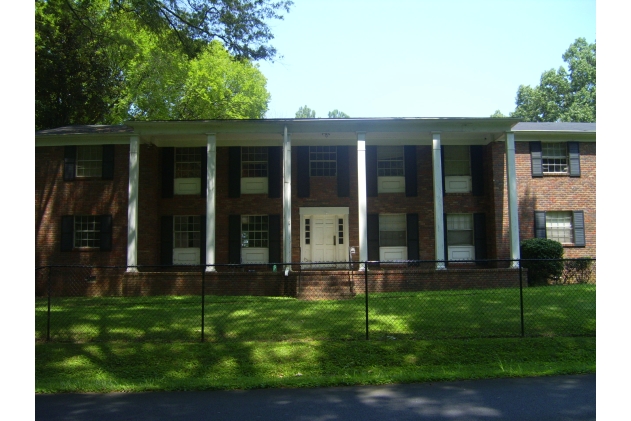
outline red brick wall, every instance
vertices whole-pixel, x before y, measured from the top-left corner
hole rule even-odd
[[[70,181],[63,181],[64,147],[37,147],[35,157],[35,266],[54,264],[125,265],[127,249],[127,215],[129,168],[129,145],[115,145],[114,180],[88,179],[77,179]],[[102,252],[98,250],[62,252],[60,248],[61,228],[61,218],[65,215],[99,215],[111,213],[113,226],[112,239],[112,252]]]
[[[564,257],[568,258],[587,257],[596,257],[596,144],[592,142],[588,143],[579,142],[581,177],[569,177],[569,175],[548,175],[533,178],[531,174],[531,160],[528,142],[516,142],[516,167],[518,186],[520,233],[520,240],[534,238],[534,211],[572,211],[583,210],[585,220],[585,247],[564,246]]]
[[[63,181],[64,147],[36,147],[36,199],[36,265],[69,264],[126,265],[129,145],[115,145],[115,180],[87,180]],[[586,248],[565,247],[565,257],[595,256],[596,217],[595,194],[595,143],[580,143],[582,173],[580,179],[564,176],[531,178],[529,147],[527,142],[516,142],[516,161],[520,214],[520,238],[525,239],[533,237],[534,210],[583,210],[585,215]],[[160,148],[141,144],[140,155],[138,261],[140,265],[160,264],[160,216],[165,215],[204,215],[206,208],[206,199],[198,195],[185,195],[161,198]],[[485,147],[485,195],[477,198],[471,194],[445,194],[443,210],[447,213],[464,213],[485,212],[487,220],[487,253],[489,258],[509,259],[508,207],[504,150],[505,142],[493,142]],[[433,261],[435,254],[432,156],[431,146],[417,146],[418,197],[405,197],[404,193],[383,194],[368,198],[368,213],[419,213],[420,258]],[[312,177],[310,198],[297,198],[297,158],[295,149],[292,158],[292,261],[300,261],[300,207],[349,207],[349,245],[358,246],[357,150],[349,147],[350,197],[337,197],[336,177]],[[282,198],[269,199],[267,195],[243,195],[239,198],[228,198],[228,148],[217,148],[216,234],[216,263],[228,263],[228,218],[230,214],[282,214]],[[61,215],[113,214],[112,252],[88,251],[60,252],[60,233]]]

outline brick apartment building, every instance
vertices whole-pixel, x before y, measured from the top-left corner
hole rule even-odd
[[[74,126],[36,132],[36,267],[48,265],[103,265],[123,267],[117,283],[145,275],[143,266],[206,264],[208,273],[220,273],[222,264],[332,262],[318,269],[335,269],[339,262],[422,260],[435,261],[435,272],[442,277],[485,270],[460,261],[519,258],[519,241],[537,236],[562,241],[566,257],[596,257],[596,126],[591,123],[524,123],[512,118],[373,118],[369,119],[287,119],[130,122],[119,126]],[[516,266],[508,262],[492,265],[496,268]]]

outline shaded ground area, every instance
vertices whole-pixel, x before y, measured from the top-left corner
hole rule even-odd
[[[303,389],[267,389],[240,391],[176,392],[135,393],[35,395],[36,419],[41,421],[124,420],[154,420],[158,419],[179,420],[210,419],[215,421],[248,419],[265,421],[278,420],[382,420],[386,419],[409,420],[509,420],[515,421],[546,420],[596,420],[596,374],[529,378],[497,379],[394,385]]]

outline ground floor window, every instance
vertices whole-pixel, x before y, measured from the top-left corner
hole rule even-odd
[[[61,251],[84,250],[93,250],[110,251],[112,247],[112,215],[67,215],[62,217],[61,222]]]
[[[200,216],[174,216],[174,248],[200,248],[200,235],[201,231],[200,226]]]
[[[473,219],[473,214],[447,214],[446,219],[446,223],[448,260],[473,260],[475,257]]]
[[[535,211],[535,237],[540,238],[547,238],[561,243],[565,245],[583,247],[585,246],[585,220],[583,211]]]
[[[381,261],[407,260],[407,222],[405,214],[379,214],[379,253]]]
[[[100,216],[94,216],[90,215],[88,216],[74,216],[74,248],[100,248]]]
[[[241,215],[241,263],[269,263],[269,217],[266,215]]]

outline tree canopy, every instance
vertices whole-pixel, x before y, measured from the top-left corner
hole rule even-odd
[[[295,118],[316,118],[316,114],[315,110],[312,110],[306,105],[299,108],[299,109],[295,114]],[[336,109],[328,112],[328,118],[349,118],[351,117],[342,111]]]
[[[583,38],[578,38],[561,57],[568,65],[568,71],[562,65],[557,71],[550,69],[541,75],[540,84],[533,88],[523,85],[519,86],[516,97],[516,109],[509,116],[522,118],[526,121],[543,122],[563,121],[568,122],[596,122],[596,43],[590,44]]]
[[[328,112],[328,118],[350,118],[350,116],[343,112],[336,109],[335,110]]]
[[[114,124],[133,119],[263,118],[270,96],[266,89],[266,80],[252,60],[274,59],[277,51],[268,43],[273,37],[266,21],[272,19],[282,19],[281,10],[289,11],[292,1],[250,0],[36,0],[35,21],[36,72],[36,130],[74,124]]]
[[[310,109],[307,105],[300,107],[298,111],[295,114],[295,118],[316,118],[316,113],[315,111]]]

